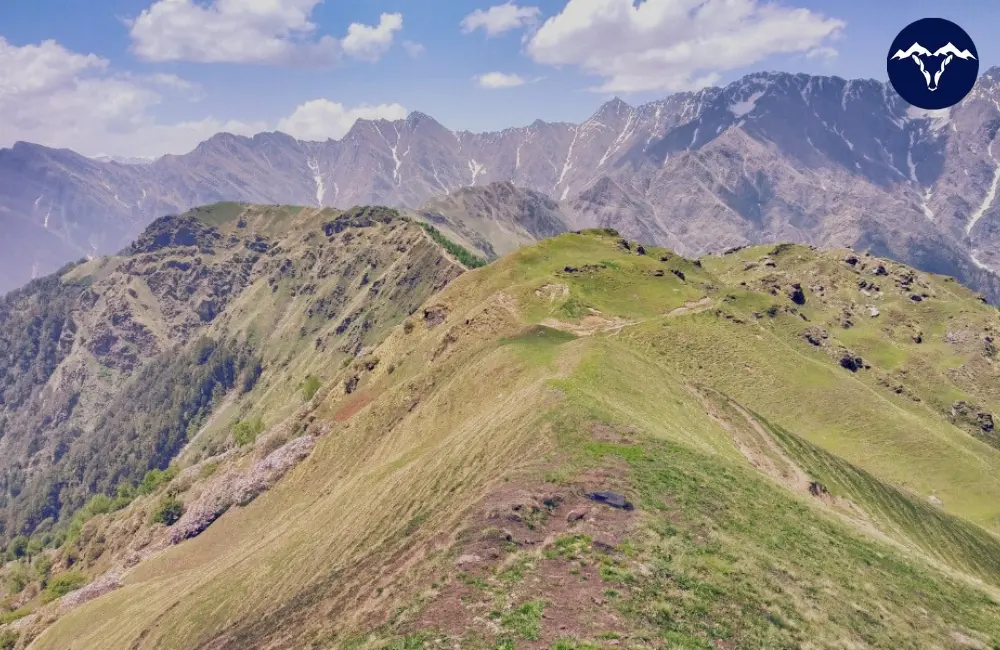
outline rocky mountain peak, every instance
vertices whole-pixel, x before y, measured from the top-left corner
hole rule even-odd
[[[633,109],[630,105],[618,97],[614,98],[603,104],[593,115],[589,120],[598,121],[604,123],[615,123],[627,117]]]

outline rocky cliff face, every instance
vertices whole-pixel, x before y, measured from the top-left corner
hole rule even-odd
[[[157,216],[220,200],[344,207],[375,203],[413,208],[466,187],[505,182],[561,200],[566,220],[576,226],[611,225],[629,236],[698,254],[749,242],[788,240],[820,245],[866,248],[930,270],[946,272],[995,295],[995,280],[987,271],[1000,266],[1000,218],[995,202],[1000,166],[992,148],[1000,122],[1000,70],[987,71],[965,102],[947,111],[930,113],[907,106],[886,83],[779,73],[754,73],[724,88],[710,88],[635,107],[616,99],[605,104],[582,124],[540,122],[495,133],[452,132],[421,112],[395,122],[360,120],[341,141],[301,142],[279,132],[247,138],[220,133],[184,156],[168,156],[144,165],[92,161],[69,152],[20,143],[0,153],[0,218],[39,233],[29,255],[5,256],[5,289],[52,267],[63,254],[42,252],[41,233],[74,256],[118,250]]]

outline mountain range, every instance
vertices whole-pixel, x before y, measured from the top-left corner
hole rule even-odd
[[[1000,168],[993,144],[1000,126],[1000,69],[990,69],[963,102],[949,110],[931,113],[911,108],[884,82],[780,73],[754,73],[724,87],[683,93],[636,107],[614,98],[581,124],[535,122],[529,126],[488,133],[453,132],[418,111],[397,122],[359,120],[340,141],[302,142],[280,132],[244,137],[218,133],[188,154],[142,162],[90,159],[74,153],[20,142],[0,152],[0,226],[8,234],[0,245],[0,290],[11,289],[72,259],[120,250],[155,218],[219,200],[348,208],[366,203],[415,208],[464,188],[504,182],[554,199],[569,226],[612,226],[631,237],[694,255],[748,243],[785,240],[824,246],[848,246],[900,260],[925,270],[952,275],[998,300],[1000,284],[990,270],[1000,268],[1000,213],[995,202]]]

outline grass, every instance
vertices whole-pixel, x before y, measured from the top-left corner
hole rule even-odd
[[[510,611],[499,615],[500,623],[503,629],[525,640],[538,640],[541,630],[542,615],[546,605],[545,601],[531,601],[522,604]]]
[[[779,427],[768,425],[775,438],[789,456],[835,495],[847,497],[860,506],[876,521],[880,528],[900,539],[906,540],[922,549],[927,555],[972,576],[976,576],[1000,588],[1000,539],[977,526],[943,511],[926,500],[910,495]]]
[[[934,396],[955,389],[992,405],[989,391],[941,370],[956,354],[935,345],[909,347],[867,321],[848,341],[881,368],[852,375],[801,338],[804,327],[820,324],[832,332],[841,305],[809,295],[797,313],[788,311],[789,301],[753,287],[770,269],[742,269],[769,250],[750,249],[698,265],[652,248],[643,256],[618,248],[616,235],[598,231],[550,239],[455,279],[434,301],[450,308],[448,322],[430,329],[420,318],[419,305],[391,310],[397,324],[413,311],[412,327],[373,334],[380,365],[358,390],[377,389],[377,397],[343,422],[333,419],[349,398],[338,391],[320,394],[314,416],[332,427],[306,462],[245,508],[234,508],[199,536],[139,564],[124,587],[65,615],[35,641],[32,648],[191,648],[224,641],[223,647],[307,647],[308,638],[346,639],[319,647],[432,647],[434,630],[412,629],[432,595],[409,586],[438,583],[443,572],[488,595],[499,632],[464,647],[515,647],[528,640],[566,649],[605,647],[610,640],[548,630],[546,594],[525,596],[543,559],[569,559],[598,567],[597,586],[638,647],[711,648],[716,641],[735,647],[954,647],[959,634],[986,645],[1000,643],[1000,606],[989,586],[997,572],[994,534],[984,529],[1000,512],[1000,454],[949,424],[934,407]],[[569,535],[505,560],[505,570],[487,579],[459,575],[447,545],[484,496],[502,486],[557,476],[565,487],[591,468],[620,469],[640,521],[614,558],[595,556],[587,536]],[[783,453],[839,496],[849,497],[876,520],[878,532],[848,522],[823,501],[793,492],[752,467],[734,443],[744,433],[726,409],[698,398],[699,386],[712,388],[758,414]],[[286,343],[275,333],[276,364],[290,354],[288,366],[252,394],[258,413],[287,413],[302,376],[339,366],[338,352],[317,352],[311,338]],[[234,308],[237,322],[254,321],[264,338],[284,320],[310,302],[278,291],[249,296]],[[857,279],[841,274],[840,263],[794,247],[773,253],[781,272],[800,279],[821,268],[849,293]],[[618,331],[579,338],[541,321],[581,319],[593,311],[634,322]],[[878,374],[925,366],[936,371],[946,386],[905,379],[922,401],[900,397],[878,383]],[[934,322],[965,319],[981,328],[985,311],[941,290]],[[594,421],[631,430],[631,445],[593,440],[590,426]],[[675,309],[707,295],[713,303],[706,311],[670,315]],[[569,292],[552,301],[535,293],[546,284],[564,284]],[[987,384],[993,370],[964,365],[972,377]],[[921,500],[932,490],[943,497],[943,512]],[[348,368],[323,380],[336,386]],[[587,577],[569,568],[567,580]],[[901,302],[903,313],[923,317]]]
[[[249,420],[244,420],[237,423],[232,427],[232,433],[234,440],[238,446],[245,446],[253,443],[256,439],[264,430],[264,422],[259,418],[254,418]]]
[[[315,376],[310,374],[304,379],[302,386],[302,397],[305,402],[311,401],[321,386],[320,380]]]
[[[420,226],[429,234],[431,238],[456,258],[461,263],[468,268],[478,268],[486,265],[487,261],[473,254],[465,248],[455,243],[446,237],[436,228],[426,223],[420,222]]]
[[[49,582],[42,594],[42,602],[45,603],[51,602],[69,593],[78,589],[86,584],[87,578],[85,574],[77,572],[65,572],[54,577]]]

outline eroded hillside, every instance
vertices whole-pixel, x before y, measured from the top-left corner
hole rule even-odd
[[[346,212],[222,205],[156,221],[123,255],[86,262],[60,275],[39,280],[2,300],[2,349],[0,475],[3,489],[0,525],[5,540],[59,528],[92,495],[135,486],[149,470],[164,469],[185,444],[217,451],[222,443],[201,429],[215,406],[236,402],[264,378],[253,399],[269,403],[272,378],[329,374],[329,368],[302,359],[307,348],[332,365],[359,352],[463,270],[417,226],[376,208]],[[282,414],[284,404],[275,404],[260,416],[268,423]]]
[[[1000,643],[1000,455],[992,417],[998,408],[997,311],[955,282],[867,256],[784,245],[744,249],[695,262],[600,231],[558,236],[462,275],[421,230],[406,222],[296,234],[305,241],[384,236],[409,250],[384,272],[397,280],[377,286],[389,316],[366,328],[362,295],[314,332],[328,291],[311,291],[323,259],[299,255],[282,281],[267,273],[219,311],[205,333],[245,332],[264,369],[247,396],[227,393],[175,464],[178,471],[116,512],[95,514],[76,539],[78,583],[91,582],[7,626],[18,647],[49,648],[544,648],[758,648],[975,648]],[[403,270],[420,259],[426,289],[415,312]],[[228,241],[241,222],[224,221],[218,242]],[[270,257],[278,271],[292,248]]]

